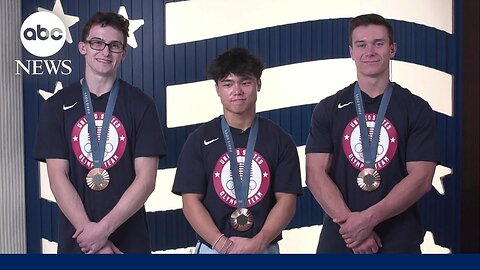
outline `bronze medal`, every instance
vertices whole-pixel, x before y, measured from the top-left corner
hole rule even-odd
[[[89,188],[96,191],[100,191],[105,189],[109,184],[110,177],[107,171],[101,168],[94,168],[88,173],[86,178],[86,182]]]
[[[371,168],[367,168],[362,170],[359,174],[357,178],[357,183],[360,188],[365,191],[371,191],[376,190],[379,186],[381,181],[380,174],[375,170]]]
[[[238,208],[231,214],[230,219],[231,224],[234,229],[238,231],[246,231],[250,229],[253,225],[253,214],[246,208]]]

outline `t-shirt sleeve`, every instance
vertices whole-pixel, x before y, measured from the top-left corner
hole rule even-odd
[[[300,195],[303,193],[301,178],[299,158],[296,146],[291,138],[287,135],[285,135],[280,149],[284,149],[280,153],[278,165],[275,173],[274,192],[293,193]]]
[[[63,111],[60,110],[61,106],[49,100],[43,105],[43,107],[38,122],[34,146],[33,152],[33,156],[36,160],[44,162],[48,159],[54,158],[59,159],[68,159],[68,144],[66,140],[65,130],[63,118]]]
[[[436,122],[435,113],[426,101],[422,101],[419,105],[416,111],[418,114],[412,116],[412,123],[409,129],[409,134],[407,144],[406,161],[431,161],[439,163],[439,148],[436,129]]]
[[[177,162],[177,168],[172,189],[172,193],[179,195],[183,193],[188,193],[205,194],[208,183],[207,174],[204,168],[204,161],[201,154],[199,139],[196,139],[195,133],[192,133],[187,139],[183,146]]]
[[[311,122],[310,130],[307,138],[305,152],[306,154],[311,153],[333,153],[333,141],[331,135],[331,115],[328,114],[329,110],[325,100],[317,104],[312,115]]]
[[[135,157],[142,157],[157,156],[161,158],[165,156],[167,152],[166,145],[155,104],[151,100],[147,105],[146,109],[143,114],[136,131],[136,138],[134,154]]]

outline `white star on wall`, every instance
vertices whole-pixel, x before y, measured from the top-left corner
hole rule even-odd
[[[452,252],[449,249],[436,244],[432,232],[428,231],[427,230],[424,237],[424,241],[421,245],[421,250],[422,254],[448,254]]]
[[[452,173],[452,169],[441,165],[437,165],[436,168],[433,179],[432,184],[433,187],[442,195],[446,194],[445,193],[445,191],[442,178]]]
[[[50,97],[54,95],[63,88],[62,82],[58,81],[55,83],[55,88],[53,93],[48,91],[42,90],[44,89],[39,89],[38,92],[44,99],[45,100],[49,99]]]
[[[119,14],[129,21],[129,35],[127,39],[127,44],[131,46],[132,48],[136,48],[137,46],[137,42],[134,33],[137,30],[144,24],[144,20],[143,19],[131,20],[129,19],[125,6],[120,6],[118,13]]]
[[[53,8],[51,12],[61,19],[61,20],[64,24],[66,29],[66,41],[71,44],[73,42],[69,28],[79,21],[79,17],[68,15],[65,14],[60,0],[56,0]],[[39,11],[50,11],[46,9],[39,7],[36,9]]]

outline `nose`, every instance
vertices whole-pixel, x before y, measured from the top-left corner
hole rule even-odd
[[[366,50],[367,54],[372,55],[375,53],[375,45],[371,44],[369,44],[366,46]]]
[[[107,45],[106,45],[101,52],[105,55],[107,56],[108,55],[111,53],[110,50],[109,46]]]
[[[233,89],[233,94],[236,95],[243,95],[244,92],[240,83],[235,83],[233,86],[232,91]]]

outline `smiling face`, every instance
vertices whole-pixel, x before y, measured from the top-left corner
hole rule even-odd
[[[216,85],[216,90],[223,106],[224,114],[226,115],[230,114],[243,115],[255,114],[255,105],[257,98],[257,93],[260,89],[261,83],[253,76],[246,75],[244,76],[239,76],[231,73],[224,78],[219,80]]]
[[[349,48],[351,57],[355,62],[357,70],[357,75],[360,79],[362,77],[377,78],[389,78],[389,60],[395,56],[396,50],[396,43],[390,44],[390,41],[387,30],[385,26],[372,24],[365,26],[359,26],[354,29],[352,33],[352,43]]]
[[[90,74],[98,76],[112,77],[116,77],[116,71],[121,62],[126,57],[126,51],[124,50],[118,53],[111,52],[108,46],[100,51],[92,49],[88,42],[79,42],[79,52],[85,56],[86,66],[86,74]],[[122,32],[110,26],[93,25],[86,40],[87,41],[95,40],[102,41],[108,44],[115,41],[123,43],[124,37]]]

